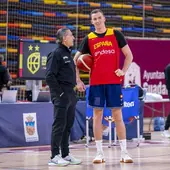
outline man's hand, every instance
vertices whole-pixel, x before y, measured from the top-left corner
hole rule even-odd
[[[126,75],[125,74],[123,70],[119,69],[118,68],[115,72],[115,74],[119,77]]]
[[[83,92],[84,92],[86,88],[84,83],[80,80],[78,82],[77,80],[77,84],[76,87],[78,91]]]
[[[11,86],[12,82],[13,81],[8,81],[7,86]]]

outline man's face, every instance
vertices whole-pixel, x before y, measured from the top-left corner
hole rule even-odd
[[[96,30],[98,28],[103,28],[101,27],[105,26],[105,22],[106,20],[102,13],[98,12],[91,15],[91,23],[95,26]]]
[[[74,40],[75,38],[70,30],[68,30],[67,32],[66,30],[65,36],[64,34],[63,40],[66,46],[68,47],[72,47],[74,44]]]

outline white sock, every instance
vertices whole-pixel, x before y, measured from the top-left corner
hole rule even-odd
[[[102,142],[102,140],[99,140],[95,141],[96,143],[97,152],[99,152],[103,153]]]
[[[122,139],[124,140],[119,140],[120,146],[122,152],[127,152],[127,144],[126,139]]]

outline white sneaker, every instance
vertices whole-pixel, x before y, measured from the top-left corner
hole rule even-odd
[[[105,161],[104,154],[101,152],[97,152],[96,156],[93,161],[93,163],[104,163]]]
[[[129,156],[128,152],[123,152],[122,150],[121,155],[120,162],[129,163],[133,163],[133,161],[131,157]]]
[[[77,165],[82,163],[82,160],[80,159],[75,158],[73,155],[70,154],[64,158],[62,158],[66,161],[67,161],[72,165]]]
[[[170,138],[170,134],[169,130],[165,130],[162,132],[162,136],[167,137],[165,138]]]
[[[60,155],[56,155],[55,157],[48,162],[48,165],[53,166],[66,166],[70,164],[70,162],[63,159]]]

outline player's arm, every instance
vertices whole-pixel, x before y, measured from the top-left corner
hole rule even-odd
[[[88,42],[87,35],[82,41],[79,48],[74,57],[74,60],[75,66],[77,62],[77,60],[81,54],[89,52],[87,50]],[[76,67],[76,78],[77,86],[76,86],[78,90],[78,91],[82,92],[85,91],[85,86],[83,82],[81,81],[80,77],[80,73],[78,67],[77,69],[77,65]]]
[[[79,51],[77,51],[74,57],[74,60],[75,66],[79,57],[82,53]],[[80,78],[79,70],[76,65],[76,80],[77,82],[81,81]]]
[[[78,68],[76,65],[76,80],[77,85],[76,86],[77,90],[81,92],[85,91],[85,86],[83,82],[81,81],[80,77],[80,73]],[[77,51],[74,57],[74,58],[75,66],[77,62],[78,57],[82,54],[81,52]]]
[[[129,67],[132,62],[133,58],[133,55],[130,48],[129,48],[128,44],[126,45],[121,49],[123,54],[124,54],[125,58],[122,70],[124,73],[124,75],[127,71]]]
[[[115,30],[115,34],[118,44],[118,45],[125,57],[124,64],[123,63],[123,68],[121,69],[116,70],[115,73],[118,75],[116,76],[121,76],[125,75],[125,74],[127,71],[129,67],[132,62],[133,58],[133,55],[129,47],[125,38],[123,34],[117,30]]]

